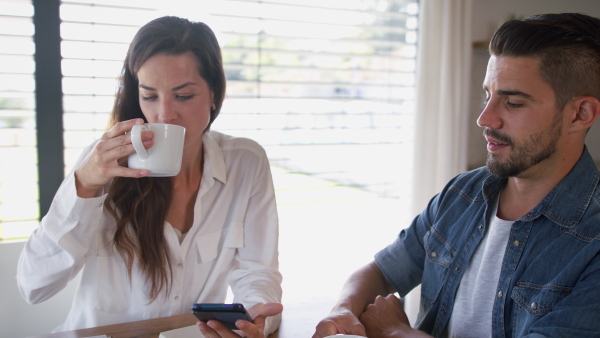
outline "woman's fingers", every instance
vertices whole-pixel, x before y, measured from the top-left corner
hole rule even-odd
[[[259,316],[264,316],[264,317],[277,315],[283,311],[283,305],[279,303],[260,303],[251,307],[248,311],[250,315],[253,319]]]
[[[127,120],[116,123],[112,128],[107,131],[102,135],[101,139],[105,140],[110,139],[123,134],[130,131],[134,125],[139,125],[144,124],[144,120],[139,118],[137,119]]]
[[[93,150],[76,171],[75,176],[78,196],[83,197],[94,197],[99,189],[104,185],[111,181],[114,177],[143,177],[148,175],[148,171],[143,169],[130,169],[119,165],[119,160],[135,152],[131,141],[131,137],[128,133],[135,124],[143,124],[143,119],[135,119],[117,123],[115,126],[103,134]],[[153,145],[152,137],[155,135],[151,132],[142,133],[144,145],[147,149]]]
[[[196,323],[198,327],[205,338],[239,338],[240,336],[228,328],[222,323],[218,321],[214,320],[209,320],[208,322],[204,322],[200,321]]]

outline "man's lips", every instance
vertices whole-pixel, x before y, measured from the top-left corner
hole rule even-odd
[[[512,146],[512,140],[507,136],[502,134],[498,131],[494,129],[484,128],[483,135],[488,142],[487,147],[488,151],[493,152],[491,151],[496,151]]]
[[[488,151],[497,151],[509,146],[510,145],[494,138],[490,137],[486,137],[486,139],[488,142],[487,147]]]
[[[488,143],[496,145],[509,145],[506,143],[491,137],[486,137],[486,139],[488,142]]]

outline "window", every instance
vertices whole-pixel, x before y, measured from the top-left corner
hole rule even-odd
[[[106,129],[108,121],[108,115],[113,105],[117,82],[129,44],[139,27],[159,15],[156,9],[156,1],[127,0],[129,1],[63,1],[60,10],[61,26],[62,79],[64,108],[65,174],[69,172],[81,153],[82,149],[100,137]]]
[[[33,38],[34,31],[33,20],[33,7],[30,1],[5,1],[0,1],[0,43],[3,47],[0,51],[0,215],[0,238],[8,239],[20,237],[30,233],[39,224],[38,187],[35,117],[35,86],[34,75],[35,67],[34,56],[35,48]]]
[[[418,2],[414,0],[270,0],[157,1],[131,0],[62,1],[60,5],[64,143],[64,172],[69,172],[82,149],[103,133],[113,102],[116,83],[128,45],[139,27],[153,18],[164,15],[177,15],[204,22],[213,28],[222,47],[227,79],[227,96],[222,111],[212,128],[226,133],[253,138],[265,147],[272,164],[282,220],[289,220],[287,205],[334,202],[313,210],[330,210],[334,204],[347,209],[340,201],[364,201],[356,196],[370,196],[381,204],[365,206],[367,212],[374,212],[385,203],[396,212],[407,204],[411,165]],[[23,77],[24,88],[0,88],[2,141],[0,201],[0,238],[26,238],[35,226],[40,215],[38,209],[33,68],[32,6],[29,1],[4,1],[0,11],[3,19],[23,22],[18,30],[15,25],[0,32],[2,38],[23,41],[23,48],[0,55],[4,58],[21,58],[23,67],[2,66],[0,76]],[[27,212],[13,215],[17,203]],[[18,120],[18,129],[8,122]],[[17,136],[19,143],[7,143]],[[301,223],[310,223],[305,214]],[[0,82],[6,84],[18,83],[12,80]],[[8,104],[19,101],[19,106]]]

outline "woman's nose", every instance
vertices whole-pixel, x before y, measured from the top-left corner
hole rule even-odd
[[[175,106],[171,100],[163,100],[162,105],[161,103],[160,110],[158,116],[159,121],[163,123],[167,123],[172,121],[176,119],[177,117],[177,113],[175,107]]]

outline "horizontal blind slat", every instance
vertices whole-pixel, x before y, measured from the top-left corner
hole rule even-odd
[[[33,54],[35,53],[33,15],[33,4],[27,0],[2,0],[0,4],[0,45],[4,47],[0,48],[0,240],[13,239],[27,237],[37,223],[39,216],[39,204],[36,127],[35,118],[35,81],[34,77],[35,63]]]

